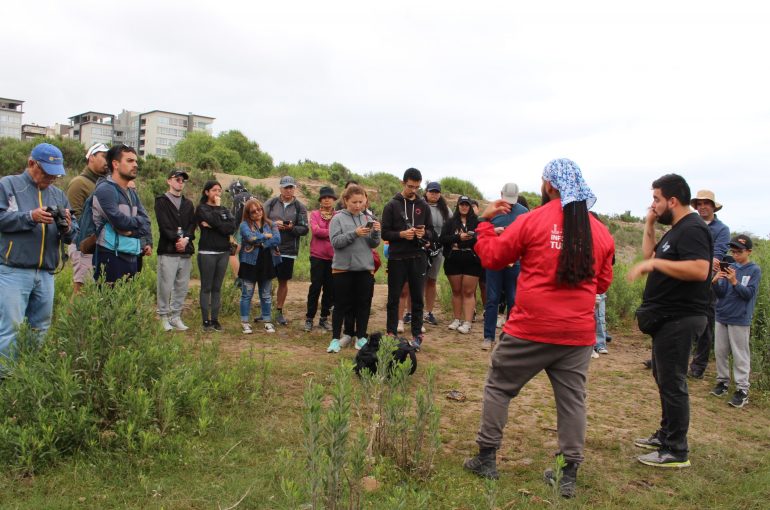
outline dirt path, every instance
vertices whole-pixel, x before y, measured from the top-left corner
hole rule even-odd
[[[639,453],[631,444],[634,438],[649,435],[657,428],[660,415],[658,394],[650,371],[643,368],[642,361],[649,357],[649,341],[641,334],[623,336],[616,334],[609,346],[610,354],[591,361],[588,383],[588,425],[586,455],[598,460],[602,470],[620,462],[628,462]],[[440,326],[427,326],[423,349],[418,355],[419,377],[429,363],[437,366],[437,390],[442,406],[442,436],[445,454],[461,457],[475,449],[474,439],[481,408],[481,400],[489,353],[481,350],[482,324],[476,321],[469,336],[447,330],[448,319],[444,314],[436,313]],[[308,282],[291,282],[285,310],[291,323],[270,336],[256,327],[254,335],[242,335],[236,316],[224,320],[226,333],[220,336],[223,350],[231,354],[249,351],[266,353],[267,358],[284,367],[280,391],[289,406],[300,406],[304,380],[291,374],[326,374],[343,358],[353,359],[356,351],[350,348],[337,355],[326,354],[330,334],[316,330],[309,334],[302,331]],[[713,442],[734,446],[737,451],[746,449],[747,453],[770,449],[770,419],[765,406],[756,403],[738,411],[726,405],[725,401],[709,395],[715,375],[712,362],[703,381],[690,381],[691,415],[690,439],[694,457],[699,462],[710,461],[707,445]],[[527,385],[512,404],[501,456],[501,467],[527,465],[533,462],[533,442],[539,455],[557,450],[555,412],[551,388],[546,376],[542,373]],[[387,289],[385,285],[376,285],[369,331],[384,330]],[[445,400],[443,396],[450,389],[460,390],[468,397],[464,403]],[[751,444],[746,444],[742,435],[748,430],[757,431]]]

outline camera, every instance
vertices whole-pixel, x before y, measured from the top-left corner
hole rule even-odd
[[[69,229],[69,226],[66,215],[66,209],[58,205],[53,207],[47,206],[45,209],[45,211],[52,215],[53,218],[58,230],[63,233]]]

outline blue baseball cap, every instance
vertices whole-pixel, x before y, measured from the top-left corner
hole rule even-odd
[[[61,176],[66,174],[63,164],[63,155],[59,148],[49,143],[41,143],[35,146],[30,155],[31,159],[35,160],[48,175]]]

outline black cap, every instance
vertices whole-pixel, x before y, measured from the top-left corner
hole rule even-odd
[[[334,191],[331,187],[327,186],[323,186],[320,188],[319,195],[319,200],[325,197],[331,197],[335,199],[336,201],[337,197]]]
[[[189,175],[185,172],[181,170],[176,169],[171,171],[168,177],[169,179],[182,176],[185,181],[189,180]]]
[[[741,250],[746,249],[751,250],[753,247],[753,243],[750,237],[742,234],[736,236],[732,238],[729,244],[730,248],[735,248]]]
[[[463,196],[465,195],[458,197],[457,203],[458,205],[462,203],[468,203],[466,204],[472,205],[472,203],[471,199],[467,196]]]

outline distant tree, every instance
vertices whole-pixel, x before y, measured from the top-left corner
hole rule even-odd
[[[461,195],[465,195],[471,198],[478,199],[484,198],[481,192],[474,184],[469,181],[453,177],[445,177],[439,180],[444,194],[455,193]]]
[[[65,167],[70,174],[78,173],[85,165],[85,148],[79,141],[71,139],[63,139],[59,137],[53,139],[40,137],[32,140],[20,140],[9,138],[0,138],[0,176],[18,174],[24,170],[29,156],[33,148],[38,144],[44,142],[53,144],[62,150]]]
[[[217,141],[223,146],[237,152],[247,169],[247,174],[256,177],[264,177],[270,174],[273,169],[273,161],[270,155],[260,150],[259,145],[255,142],[251,141],[239,131],[235,130],[232,130],[218,134]]]
[[[175,145],[172,150],[172,154],[176,162],[183,162],[198,167],[201,159],[204,155],[210,153],[217,144],[216,139],[209,134],[204,132],[189,132],[186,137]]]
[[[542,200],[541,195],[533,192],[524,191],[520,191],[520,196],[523,196],[526,200],[530,209],[530,210],[540,206]]]

